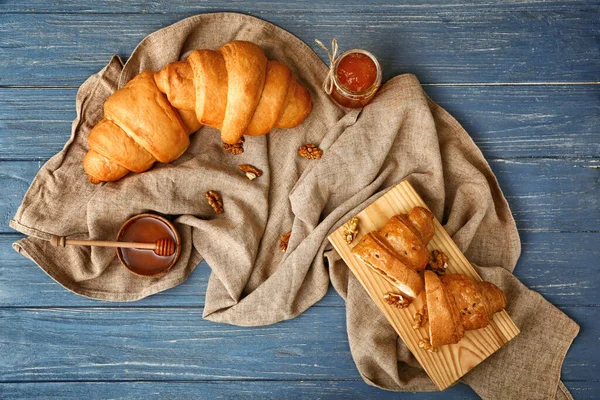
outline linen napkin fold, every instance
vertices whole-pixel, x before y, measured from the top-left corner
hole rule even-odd
[[[77,92],[77,114],[68,143],[38,173],[10,225],[31,237],[17,241],[13,248],[31,259],[65,288],[84,296],[111,301],[133,301],[175,286],[186,279],[203,257],[212,269],[207,288],[204,318],[244,326],[265,325],[296,317],[324,296],[330,281],[346,302],[349,344],[359,372],[367,383],[391,390],[429,391],[436,388],[326,240],[328,234],[403,179],[409,180],[469,259],[485,279],[494,282],[508,294],[508,312],[521,330],[521,334],[462,379],[484,398],[572,398],[560,380],[561,363],[579,328],[573,321],[539,295],[523,286],[511,273],[520,254],[520,243],[512,215],[489,165],[463,128],[447,113],[428,98],[413,75],[398,76],[384,84],[375,100],[362,110],[347,110],[335,104],[319,89],[328,69],[309,47],[293,35],[265,21],[239,14],[219,13],[194,16],[149,35],[140,43],[124,66],[117,56],[102,70],[88,79]],[[102,117],[102,104],[108,96],[144,69],[157,70],[199,48],[216,48],[233,39],[250,40],[260,45],[269,57],[289,64],[299,82],[309,89],[315,106],[307,119],[298,128],[274,131],[267,136],[246,138],[244,154],[236,156],[223,153],[218,132],[205,126],[193,135],[189,150],[172,164],[155,166],[150,172],[130,175],[117,182],[93,186],[87,180],[82,167],[89,131]],[[122,223],[131,215],[149,211],[169,216],[177,225],[183,240],[182,259],[162,278],[140,278],[122,268],[111,249],[78,247],[52,248],[44,239],[53,234],[75,238],[113,239]],[[297,156],[297,149],[305,143],[315,143],[325,151],[321,160],[306,160]],[[222,193],[225,212],[217,217],[203,197],[209,189]],[[236,169],[238,164],[251,163],[264,171],[264,175],[251,182]],[[289,231],[293,232],[286,253],[278,250],[279,237]]]

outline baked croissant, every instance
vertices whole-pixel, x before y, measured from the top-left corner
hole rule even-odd
[[[439,346],[454,343],[458,343],[463,336],[465,331],[479,329],[488,325],[496,312],[503,310],[506,306],[506,296],[500,289],[490,282],[477,281],[466,275],[458,274],[450,274],[440,277],[432,271],[425,271],[425,290],[429,327],[430,342],[432,346]]]
[[[91,183],[118,180],[129,172],[143,172],[151,168],[154,162],[168,163],[182,155],[189,146],[189,135],[204,125],[219,129],[223,142],[230,144],[238,143],[243,135],[263,135],[275,128],[291,128],[300,124],[312,110],[311,98],[307,89],[296,82],[290,69],[281,62],[268,60],[260,47],[248,41],[231,41],[217,50],[196,50],[184,61],[170,63],[158,72],[144,71],[110,96],[104,104],[104,118],[91,131],[88,138],[89,151],[83,161],[85,171]]]
[[[430,259],[430,255],[426,246],[432,238],[435,232],[433,221],[434,216],[430,211],[422,207],[415,207],[407,214],[400,214],[393,217],[379,230],[366,234],[361,240],[351,251],[377,273],[390,282],[408,297],[415,298],[423,288],[423,280],[419,272],[425,269]]]

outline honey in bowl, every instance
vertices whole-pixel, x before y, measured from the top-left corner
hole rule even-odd
[[[121,228],[117,237],[117,241],[156,243],[157,240],[166,238],[172,240],[175,244],[175,252],[168,256],[160,256],[156,254],[154,250],[130,248],[117,248],[117,254],[123,265],[134,274],[142,276],[157,276],[165,273],[176,263],[181,251],[181,242],[179,234],[173,224],[164,218],[153,214],[140,214],[129,219]]]
[[[369,103],[375,95],[381,84],[382,74],[381,68],[375,56],[367,51],[360,49],[352,49],[341,54],[336,60],[334,64],[333,84],[332,97],[341,105],[350,108],[358,108],[363,107]]]

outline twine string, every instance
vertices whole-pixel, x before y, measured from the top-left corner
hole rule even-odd
[[[329,71],[322,85],[323,90],[328,94],[332,93],[334,85],[334,65],[336,60],[338,49],[338,44],[337,39],[333,38],[331,45],[331,53],[329,50],[320,40],[316,39],[314,40],[320,47],[324,49],[328,57],[330,62]]]

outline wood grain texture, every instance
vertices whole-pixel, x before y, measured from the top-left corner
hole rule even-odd
[[[384,12],[392,8],[397,12],[401,12],[403,8],[412,8],[423,12],[427,10],[437,10],[442,11],[459,7],[466,10],[480,9],[484,4],[489,11],[527,11],[531,12],[558,11],[569,8],[586,6],[590,8],[599,3],[595,1],[576,0],[550,1],[541,2],[537,0],[507,0],[499,4],[495,3],[467,2],[463,0],[406,0],[399,4],[391,0],[370,0],[367,4],[362,0],[342,0],[318,4],[318,10],[324,13],[331,13]],[[85,14],[98,13],[114,14],[127,13],[162,14],[174,12],[197,12],[199,6],[217,10],[223,8],[224,2],[217,0],[190,1],[184,0],[174,0],[169,2],[170,8],[164,8],[165,3],[158,0],[149,1],[139,0],[113,0],[110,7],[100,4],[83,2],[75,0],[62,0],[58,3],[48,3],[43,0],[34,0],[24,4],[18,0],[3,0],[5,13],[81,13]],[[290,10],[315,12],[315,0],[298,0],[291,4],[285,1],[274,0],[251,1],[247,0],[230,0],[225,4],[232,7],[252,7],[253,11],[262,10],[275,14]]]
[[[500,160],[490,161],[491,168],[496,174],[507,198],[520,231],[543,232],[597,232],[600,225],[600,214],[597,194],[600,188],[600,161],[568,161],[557,159],[528,159],[526,160]],[[0,233],[14,232],[8,225],[36,173],[43,164],[39,161],[0,161],[0,185],[3,189],[3,195],[0,199]]]
[[[295,399],[374,399],[378,400],[395,399],[446,399],[463,400],[479,398],[467,385],[459,384],[443,392],[421,393],[408,392],[400,394],[395,392],[383,391],[355,380],[330,380],[296,381],[285,380],[281,381],[206,381],[172,382],[141,381],[135,382],[46,382],[24,383],[0,383],[0,394],[14,400],[35,399],[42,393],[48,398],[84,398],[89,400],[112,399],[122,399],[125,393],[128,400],[169,399],[189,399],[190,396],[217,399],[223,398],[234,399],[258,398],[263,399],[277,399],[288,398],[292,392]],[[567,386],[577,400],[597,399],[596,395],[600,390],[600,382],[590,382],[568,381]]]
[[[218,381],[289,380],[316,381],[360,379],[350,353],[346,329],[345,309],[339,308],[312,308],[296,319],[260,328],[243,328],[202,320],[202,309],[160,308],[122,308],[114,307],[89,308],[0,308],[0,349],[2,356],[0,367],[0,382],[107,381]],[[562,378],[567,381],[596,381],[600,364],[596,353],[592,350],[600,335],[600,328],[597,323],[600,313],[599,307],[563,307],[563,311],[577,321],[582,328],[563,364]],[[452,387],[446,394],[452,395]]]
[[[516,158],[543,156],[548,157],[593,158],[600,154],[600,85],[556,86],[427,86],[423,87],[431,98],[449,111],[465,127],[487,158]],[[47,159],[60,150],[70,135],[72,120],[76,117],[75,110],[76,88],[26,88],[0,88],[0,145],[0,159]]]
[[[317,50],[315,37],[327,41],[336,36],[344,49],[366,46],[380,59],[385,79],[404,72],[413,72],[425,83],[534,82],[599,82],[600,50],[596,45],[600,32],[597,16],[600,5],[596,2],[554,3],[508,7],[493,6],[490,2],[478,5],[437,6],[433,5],[411,6],[388,2],[357,4],[338,2],[316,7],[314,2],[282,2],[256,4],[252,2],[196,4],[182,7],[161,3],[156,13],[141,13],[147,6],[133,6],[125,13],[108,13],[105,5],[90,6],[90,2],[84,2],[85,12],[72,13],[69,6],[53,8],[53,12],[35,12],[36,8],[49,9],[39,0],[35,6],[22,4],[28,12],[2,13],[0,23],[1,50],[0,55],[0,85],[35,86],[79,86],[88,76],[102,68],[114,53],[127,57],[141,39],[152,32],[189,16],[204,12],[231,11],[247,13],[267,20],[285,28]],[[15,1],[11,9],[16,10]]]
[[[443,391],[519,334],[519,330],[505,311],[496,313],[489,325],[482,329],[467,331],[459,343],[441,346],[434,353],[418,348],[421,340],[430,340],[426,327],[413,330],[413,316],[425,306],[423,293],[404,309],[397,309],[383,301],[384,295],[389,292],[397,294],[398,290],[351,253],[352,247],[345,240],[342,226],[331,234],[328,239],[398,334],[438,388]],[[405,180],[390,190],[373,203],[356,215],[359,219],[359,231],[354,244],[358,243],[365,234],[381,228],[394,215],[410,212],[413,207],[428,207],[411,185]],[[429,251],[436,250],[442,251],[450,258],[447,272],[463,274],[477,280],[482,280],[475,270],[438,221],[434,218],[435,234],[427,246]]]
[[[66,396],[75,399],[97,400],[110,398],[115,399],[141,400],[156,399],[188,399],[192,398],[215,399],[284,399],[291,398],[301,400],[324,399],[368,399],[387,400],[398,399],[399,393],[386,391],[367,385],[361,380],[318,380],[308,381],[278,380],[276,381],[219,381],[169,382],[68,382],[21,383],[0,384],[0,396],[5,395],[7,399],[17,400],[36,399],[42,392],[46,398],[62,398]],[[467,385],[460,384],[450,390],[453,399],[463,400],[479,398]],[[404,399],[446,399],[449,392],[437,393],[404,393],[400,396]]]

